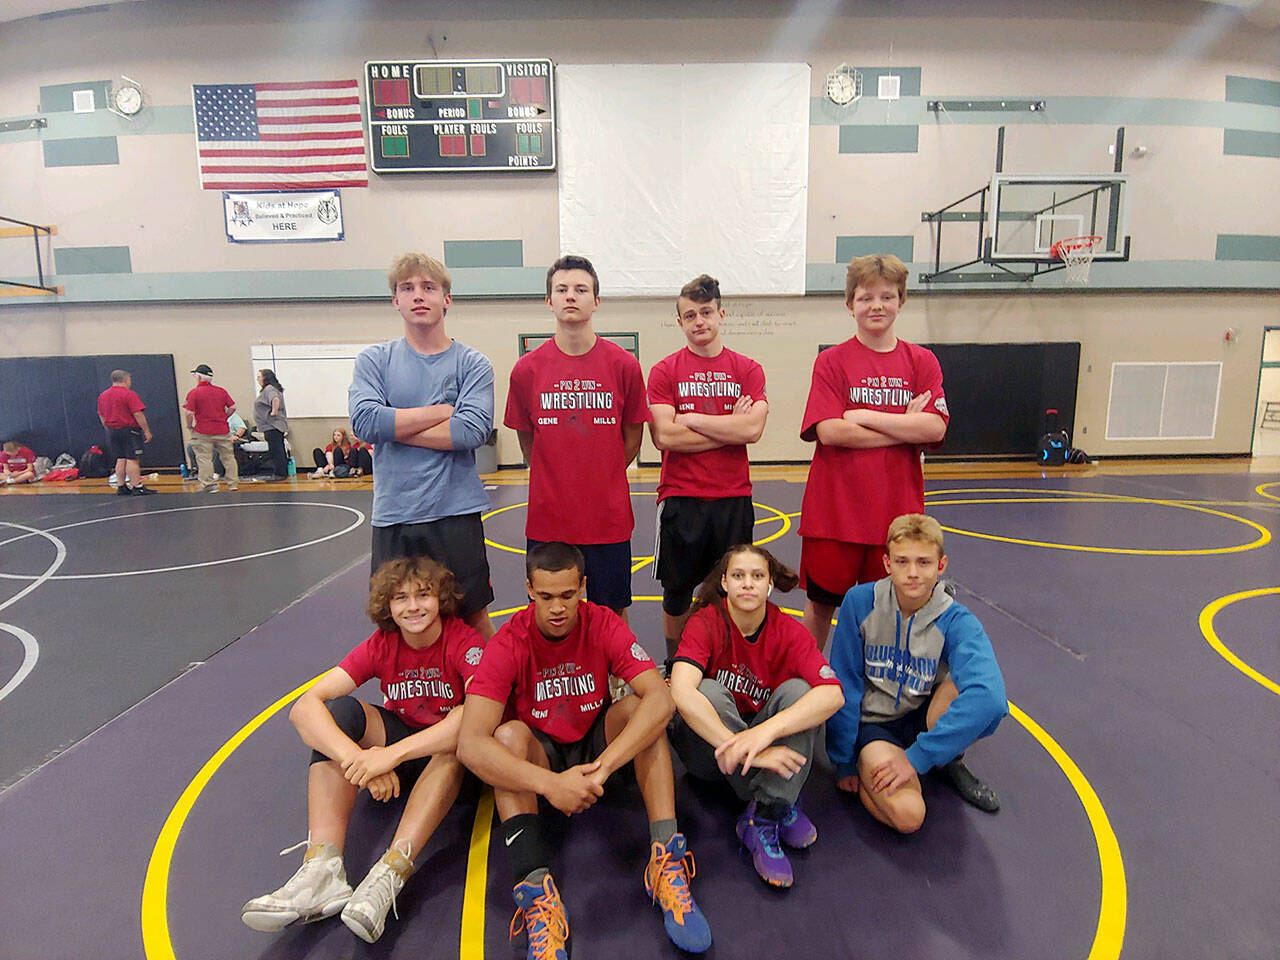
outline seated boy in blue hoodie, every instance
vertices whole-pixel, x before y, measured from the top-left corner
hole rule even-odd
[[[896,517],[887,530],[886,578],[849,589],[840,608],[829,658],[845,692],[845,705],[827,723],[827,748],[841,790],[857,793],[867,810],[878,820],[901,833],[919,830],[926,814],[919,776],[937,768],[971,804],[992,813],[1000,808],[996,795],[960,762],[965,748],[993,732],[1008,711],[1004,682],[986,632],[975,616],[949,594],[939,578],[948,566],[939,522],[920,513]]]

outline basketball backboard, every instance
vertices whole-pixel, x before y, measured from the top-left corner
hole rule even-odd
[[[1049,175],[1021,175],[998,173],[991,180],[991,205],[994,212],[991,220],[988,262],[1059,263],[1051,251],[1054,244],[1069,237],[1098,236],[1101,240],[1094,249],[1094,260],[1128,261],[1128,241],[1126,211],[1128,177],[1123,174]]]

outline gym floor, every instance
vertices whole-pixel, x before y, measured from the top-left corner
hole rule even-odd
[[[726,793],[677,779],[678,816],[698,862],[694,891],[714,930],[713,958],[761,958],[798,946],[815,956],[942,958],[1253,958],[1273,955],[1279,939],[1277,829],[1280,728],[1280,552],[1269,531],[1280,522],[1280,461],[1114,463],[1049,472],[1013,465],[927,466],[927,508],[948,528],[949,578],[989,631],[1008,686],[1012,716],[967,754],[967,763],[999,792],[1004,807],[993,817],[966,806],[948,788],[926,777],[927,820],[919,834],[897,837],[834,789],[829,765],[815,768],[804,797],[821,839],[794,860],[797,884],[783,893],[762,885],[731,832],[738,806]],[[286,718],[289,702],[366,635],[369,482],[295,480],[209,496],[163,477],[156,498],[117,498],[103,482],[4,491],[0,542],[0,896],[9,918],[0,946],[2,960],[39,958],[523,957],[523,934],[509,944],[510,880],[502,849],[490,849],[492,801],[478,788],[457,805],[428,846],[380,942],[368,947],[335,919],[266,936],[241,925],[240,904],[281,884],[299,859],[275,854],[305,837],[305,750]],[[623,782],[589,813],[573,820],[548,815],[576,956],[677,956],[642,888],[647,832],[637,790]],[[523,604],[524,473],[505,471],[490,478],[493,510],[486,520],[498,623]],[[658,588],[644,559],[653,549],[655,470],[633,470],[633,628],[652,654],[662,650]],[[755,469],[758,540],[795,565],[804,468]],[[364,797],[357,806],[346,851],[353,884],[387,845],[395,814]],[[800,592],[774,599],[798,614]]]

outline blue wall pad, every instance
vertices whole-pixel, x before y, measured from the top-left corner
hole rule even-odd
[[[523,267],[522,240],[446,241],[444,243],[444,257],[446,265],[452,268],[490,267]]]
[[[93,89],[95,98],[95,109],[106,109],[112,81],[102,80],[44,86],[40,86],[40,105],[39,109],[41,113],[69,112],[73,111],[73,93],[78,90]]]
[[[1224,155],[1233,155],[1280,158],[1280,133],[1273,133],[1244,130],[1224,129],[1223,151]]]
[[[1218,234],[1215,260],[1250,261],[1280,261],[1280,236],[1258,235],[1240,235]]]
[[[839,133],[839,153],[918,153],[918,138],[919,128],[915,126],[875,125],[863,126],[841,125]]]
[[[877,254],[893,254],[905,263],[912,263],[914,251],[914,238],[910,236],[867,236],[836,236],[836,263],[847,263],[855,257]]]
[[[1232,102],[1242,102],[1273,106],[1280,106],[1280,82],[1261,79],[1233,76],[1227,76],[1225,100]]]
[[[49,167],[58,167],[96,165],[114,165],[119,163],[118,147],[116,137],[91,137],[65,140],[48,140],[43,142],[44,166]]]
[[[60,275],[77,275],[132,272],[130,250],[128,246],[104,246],[98,247],[58,248],[54,250],[56,273]]]

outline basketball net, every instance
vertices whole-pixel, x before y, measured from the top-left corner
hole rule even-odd
[[[1076,236],[1059,241],[1051,246],[1051,254],[1061,260],[1065,266],[1067,283],[1087,284],[1095,250],[1102,242],[1102,236]]]

